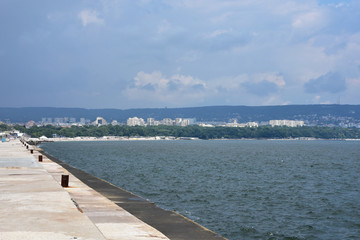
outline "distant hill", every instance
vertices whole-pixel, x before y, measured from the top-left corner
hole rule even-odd
[[[287,105],[285,106],[214,106],[198,107],[176,108],[157,108],[135,109],[122,110],[118,109],[95,109],[73,108],[37,107],[13,108],[0,108],[0,121],[9,121],[13,123],[23,123],[32,120],[38,122],[44,117],[51,118],[55,118],[72,117],[77,119],[84,118],[94,121],[99,115],[109,121],[116,120],[120,122],[124,122],[130,117],[138,116],[145,119],[150,117],[159,120],[166,118],[195,118],[199,122],[227,122],[235,118],[239,122],[257,121],[259,122],[274,119],[303,120],[313,124],[320,123],[330,123],[335,121],[352,122],[360,123],[360,105]]]

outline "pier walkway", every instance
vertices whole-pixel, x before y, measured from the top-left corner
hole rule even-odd
[[[0,143],[0,240],[50,239],[55,240],[75,239],[79,240],[126,239],[142,240],[147,239],[160,240],[169,239],[157,230],[132,215],[82,182],[59,165],[43,155],[43,162],[38,162],[38,157],[40,153],[34,150],[32,155],[17,139],[9,142]],[[62,174],[70,175],[69,187],[63,188],[60,183]]]

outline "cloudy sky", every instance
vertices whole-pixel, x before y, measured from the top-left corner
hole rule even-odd
[[[1,107],[49,106],[60,107],[108,108],[179,107],[222,105],[244,105],[325,104],[333,103],[350,104],[360,104],[360,0],[340,0],[96,0],[81,1],[65,0],[60,1],[36,0],[0,0],[0,41]]]

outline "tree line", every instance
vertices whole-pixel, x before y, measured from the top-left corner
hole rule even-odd
[[[59,127],[50,125],[44,126],[34,126],[30,128],[20,125],[13,126],[13,128],[36,138],[41,136],[52,137],[55,133],[57,136],[70,137],[78,137],[87,136],[91,137],[114,136],[126,136],[124,137],[139,136],[149,137],[160,136],[187,137],[197,137],[201,139],[219,139],[223,138],[230,139],[253,138],[258,139],[270,139],[302,138],[343,139],[360,139],[360,128],[322,127],[309,126],[297,127],[273,127],[269,126],[234,128],[236,127],[201,127],[196,125],[192,125],[184,127],[176,126],[125,126],[121,125],[87,126],[83,126]]]

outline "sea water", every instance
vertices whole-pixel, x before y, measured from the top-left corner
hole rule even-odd
[[[229,239],[360,239],[360,141],[324,141],[242,140],[204,140],[202,141],[128,141],[106,142],[69,142],[45,143],[40,146],[48,153],[69,164],[152,201],[164,209],[176,211]]]

